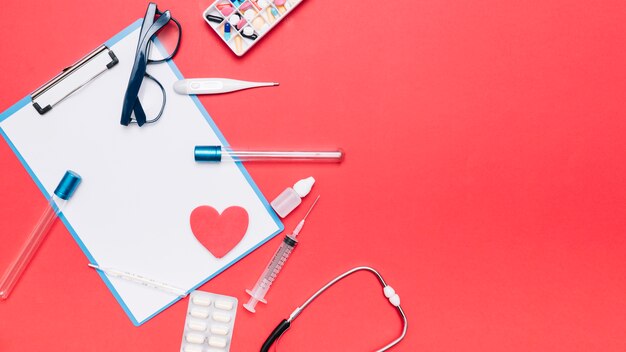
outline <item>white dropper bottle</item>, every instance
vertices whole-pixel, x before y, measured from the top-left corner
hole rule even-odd
[[[309,194],[315,181],[314,177],[309,177],[298,181],[294,184],[293,188],[288,187],[271,202],[271,205],[278,215],[282,218],[286,217],[291,212],[302,202],[302,198]]]

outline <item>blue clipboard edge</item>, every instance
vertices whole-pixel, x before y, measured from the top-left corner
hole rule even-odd
[[[212,275],[201,281],[190,289],[187,293],[191,292],[221,273],[228,268],[277,235],[284,230],[284,226],[267,201],[262,194],[241,162],[236,162],[237,166],[257,195],[271,216],[278,228],[278,230],[241,255],[230,262],[218,270]],[[97,271],[104,282],[135,326],[139,326],[151,319],[181,299],[182,298],[178,297],[167,304],[159,310],[142,321],[138,321],[132,313],[110,281],[104,273]],[[15,146],[3,129],[0,126],[0,133],[45,197],[49,199],[50,195]],[[190,97],[225,147],[229,145],[224,136],[218,128],[196,95],[191,95]],[[60,212],[59,216],[66,227],[83,252],[91,263],[98,264],[64,215]],[[133,23],[104,43],[109,47],[115,44],[141,26],[142,19],[138,19]],[[27,96],[10,107],[0,115],[0,123],[31,102],[31,97]],[[183,75],[173,61],[173,60],[166,61],[178,79],[183,79]],[[155,42],[160,50],[165,50],[158,40]]]

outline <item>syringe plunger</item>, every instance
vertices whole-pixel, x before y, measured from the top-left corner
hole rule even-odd
[[[293,250],[297,243],[297,241],[289,236],[286,236],[262,275],[257,282],[252,290],[245,290],[251,297],[249,300],[244,306],[247,310],[254,313],[256,304],[260,301],[261,302],[267,304],[267,302],[264,298],[267,292]]]

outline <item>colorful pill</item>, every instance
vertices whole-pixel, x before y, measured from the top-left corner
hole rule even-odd
[[[217,8],[221,10],[223,8],[227,7],[231,7],[233,6],[229,3],[227,2],[221,2],[217,4],[216,7]]]
[[[270,23],[274,23],[276,19],[275,18],[271,10],[274,8],[269,7],[266,10],[269,24]]]
[[[278,10],[281,14],[284,14],[286,12],[285,3],[286,5],[286,0],[274,0],[274,4],[275,4]]]
[[[244,18],[243,18],[236,24],[236,28],[239,29],[243,28],[247,23],[246,19]]]
[[[226,7],[220,10],[220,11],[224,16],[228,16],[229,15],[235,11],[235,9],[231,7]]]
[[[231,36],[231,27],[230,23],[226,22],[224,26],[224,37],[226,41],[229,41]]]
[[[236,53],[241,54],[242,50],[243,50],[242,41],[241,37],[238,35],[234,38]]]
[[[247,21],[251,21],[253,20],[255,15],[256,15],[256,11],[252,9],[249,9],[244,12],[244,17]]]
[[[276,9],[272,7],[271,9],[271,13],[272,13],[274,17],[278,18],[279,16],[279,14],[277,10]]]
[[[245,27],[242,33],[242,36],[249,39],[254,40],[258,37],[254,32],[253,28],[248,26],[249,27]]]
[[[234,15],[230,17],[228,21],[231,26],[236,26],[238,22],[239,22],[241,18],[238,14],[234,14]]]
[[[211,22],[217,23],[221,23],[223,20],[223,18],[221,17],[209,14],[206,17],[207,20]]]
[[[265,24],[265,22],[262,17],[256,17],[253,21],[252,23],[254,27],[258,30],[260,30]]]
[[[228,16],[234,12],[234,8],[230,6],[226,7],[223,8],[219,10],[224,16]]]
[[[246,10],[251,8],[252,6],[253,5],[249,2],[245,2],[245,3],[241,5],[239,9],[240,9],[241,12],[246,11]]]

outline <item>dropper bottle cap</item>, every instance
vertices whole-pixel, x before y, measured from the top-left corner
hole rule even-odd
[[[312,176],[307,178],[300,180],[294,184],[293,188],[300,197],[301,198],[302,198],[309,194],[315,182],[315,180]]]

